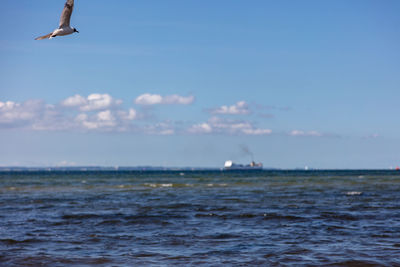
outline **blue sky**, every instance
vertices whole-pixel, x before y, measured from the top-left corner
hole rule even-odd
[[[0,18],[2,32],[0,42],[0,166],[120,165],[125,166],[147,165],[209,167],[221,167],[227,159],[245,163],[251,159],[246,150],[250,150],[266,167],[293,168],[308,166],[316,168],[388,168],[400,165],[400,127],[398,122],[400,91],[400,1],[374,1],[257,1],[228,0],[214,1],[138,1],[118,0],[109,5],[109,1],[76,1],[71,23],[81,33],[49,40],[35,41],[35,37],[49,33],[57,27],[64,0],[3,0]]]

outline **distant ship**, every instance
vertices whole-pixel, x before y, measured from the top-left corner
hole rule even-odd
[[[247,165],[237,164],[230,160],[229,160],[225,162],[224,166],[224,170],[262,170],[263,168],[263,164],[261,163],[257,163],[253,161],[249,164]]]

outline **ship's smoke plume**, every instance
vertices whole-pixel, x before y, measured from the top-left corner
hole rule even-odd
[[[245,156],[250,156],[252,161],[254,161],[254,155],[251,151],[247,145],[242,144],[240,145],[241,153]]]

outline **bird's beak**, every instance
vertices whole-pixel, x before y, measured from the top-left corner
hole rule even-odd
[[[77,33],[80,33],[78,32],[80,31],[76,30]]]

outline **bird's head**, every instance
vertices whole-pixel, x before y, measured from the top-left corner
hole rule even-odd
[[[74,32],[80,33],[79,32],[76,28],[73,28]]]

